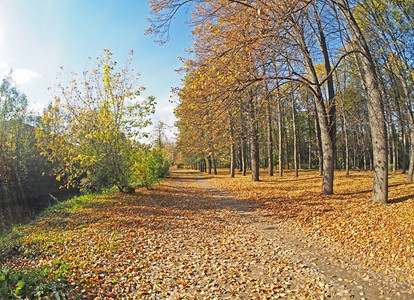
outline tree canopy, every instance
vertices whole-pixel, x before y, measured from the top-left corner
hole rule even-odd
[[[414,118],[412,113],[413,61],[412,44],[414,40],[412,21],[413,1],[336,0],[328,1],[249,1],[216,0],[212,1],[152,0],[151,4],[153,16],[149,30],[163,41],[169,40],[169,25],[178,10],[186,6],[192,9],[192,19],[194,42],[190,51],[192,57],[184,61],[185,80],[177,90],[180,100],[176,109],[180,131],[179,140],[184,156],[191,160],[204,160],[210,156],[209,148],[221,149],[214,154],[224,162],[229,162],[232,170],[237,163],[242,170],[246,164],[252,169],[252,180],[259,180],[258,167],[267,166],[271,175],[274,162],[273,143],[277,140],[279,175],[291,160],[298,169],[302,158],[307,157],[309,167],[314,166],[314,158],[317,154],[322,177],[322,193],[333,194],[334,170],[340,164],[347,169],[350,163],[350,146],[354,149],[353,168],[370,166],[374,169],[373,201],[384,203],[388,200],[388,163],[406,170],[409,155],[409,180],[412,180],[414,152],[412,147]],[[356,138],[344,131],[357,129]],[[354,120],[352,113],[360,110]],[[303,136],[305,128],[308,134]],[[250,155],[245,155],[248,148]]]

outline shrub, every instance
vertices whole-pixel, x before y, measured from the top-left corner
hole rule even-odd
[[[50,278],[49,276],[51,272],[49,269],[45,268],[40,270],[32,270],[30,271],[26,270],[14,271],[10,269],[5,269],[0,271],[0,299],[48,299],[52,298],[61,299],[66,297],[67,282],[60,276]]]
[[[142,151],[137,153],[135,162],[134,167],[134,176],[136,180],[138,185],[143,186],[149,188],[155,183],[159,182],[161,178],[169,177],[169,163],[162,151],[162,150],[155,149],[151,150],[145,149]]]

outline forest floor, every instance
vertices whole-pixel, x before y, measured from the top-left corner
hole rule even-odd
[[[52,271],[49,277],[60,277],[70,289],[68,298],[77,295],[84,299],[279,299],[413,299],[414,279],[414,185],[406,183],[402,176],[390,175],[390,205],[373,205],[369,200],[370,172],[353,172],[349,177],[338,172],[334,196],[325,196],[320,193],[321,178],[314,171],[302,172],[298,179],[288,172],[282,178],[262,176],[261,182],[252,182],[246,177],[229,178],[224,170],[215,176],[187,170],[173,171],[171,178],[149,190],[139,190],[133,195],[117,194],[79,198],[50,210],[35,222],[14,229],[12,233],[0,240],[0,256],[3,269],[40,269],[46,267]]]

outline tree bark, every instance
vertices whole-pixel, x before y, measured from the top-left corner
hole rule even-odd
[[[388,171],[387,148],[387,133],[384,114],[384,110],[380,92],[374,63],[367,43],[352,13],[352,10],[347,0],[333,0],[334,4],[338,7],[348,27],[353,42],[356,48],[359,52],[358,56],[361,63],[362,75],[362,80],[367,98],[370,124],[372,136],[372,140],[374,165],[374,178],[372,198],[373,202],[386,203],[388,199]]]
[[[241,143],[241,159],[242,175],[245,176],[246,176],[247,168],[247,163],[246,146],[247,148],[246,130],[243,115],[242,111],[241,114],[241,139],[240,137]]]
[[[322,189],[322,193],[327,194],[333,194],[334,166],[334,142],[332,139],[334,135],[331,131],[331,123],[330,109],[328,106],[328,113],[325,106],[319,81],[312,59],[305,41],[303,29],[299,25],[294,23],[292,28],[298,40],[299,46],[304,59],[307,72],[311,79],[310,87],[314,95],[314,97],[320,131],[320,135],[322,144],[323,160],[323,170]]]
[[[279,177],[283,177],[283,120],[281,103],[281,99],[279,94],[279,92],[277,96],[278,118],[278,155],[279,167],[278,165],[279,173]]]
[[[264,65],[264,61],[262,60],[263,69],[264,85],[265,94],[266,106],[266,119],[267,125],[266,123],[267,131],[267,155],[268,173],[269,177],[274,175],[273,170],[273,148],[272,127],[272,117],[271,100],[271,96],[268,88],[268,84],[266,80],[266,68]]]
[[[267,121],[267,152],[268,170],[268,174],[269,176],[273,176],[273,148],[272,127],[271,106],[270,100],[270,96],[268,94],[267,99],[266,113]]]
[[[408,175],[408,181],[412,182],[413,181],[414,165],[414,122],[411,122],[410,131],[410,137],[411,141],[410,146],[409,164]]]
[[[308,169],[311,169],[312,161],[312,134],[311,117],[311,113],[310,108],[309,101],[307,101],[307,106],[308,114],[307,112],[308,129],[309,135],[308,152]]]
[[[296,117],[295,100],[293,94],[292,95],[292,121],[293,131],[294,149],[294,163],[295,173],[295,177],[298,177],[298,166],[297,141],[296,121]]]
[[[235,177],[235,141],[233,124],[233,120],[231,116],[230,117],[230,123],[229,127],[231,140],[230,155],[231,156],[230,161],[230,175],[231,177]]]
[[[259,157],[258,134],[258,129],[257,125],[255,109],[254,100],[254,96],[250,92],[248,105],[249,119],[249,127],[250,135],[249,133],[250,143],[250,147],[251,167],[252,181],[259,181],[259,170],[260,166]]]
[[[315,126],[315,133],[317,142],[318,150],[318,162],[319,176],[322,176],[323,174],[323,152],[321,138],[320,128],[317,115],[316,106],[315,107],[315,120],[314,118]]]
[[[213,144],[212,149],[212,159],[213,171],[216,176],[217,174],[217,169],[216,162],[215,149]]]
[[[345,165],[346,175],[349,175],[349,143],[348,130],[347,121],[345,113],[345,109],[343,99],[341,96],[342,115],[343,120],[343,124],[345,143]]]

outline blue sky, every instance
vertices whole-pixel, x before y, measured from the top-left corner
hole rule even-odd
[[[134,70],[141,73],[139,84],[147,88],[141,96],[155,95],[158,103],[155,118],[170,125],[174,124],[173,107],[169,100],[171,87],[179,86],[181,75],[173,71],[182,66],[177,57],[189,56],[184,50],[191,46],[191,35],[189,27],[183,21],[189,18],[188,12],[184,10],[174,20],[171,30],[171,40],[166,44],[161,46],[153,42],[154,36],[144,36],[145,30],[149,25],[146,19],[151,16],[148,1],[138,0],[0,0],[0,77],[4,76],[12,66],[15,72],[14,77],[21,90],[27,95],[32,108],[39,109],[46,106],[52,99],[52,94],[46,89],[56,83],[56,74],[61,66],[68,75],[72,70],[79,73],[84,70],[84,64],[89,56],[94,57],[99,56],[103,49],[110,49],[116,61],[123,62],[130,50],[134,50],[133,63]]]

